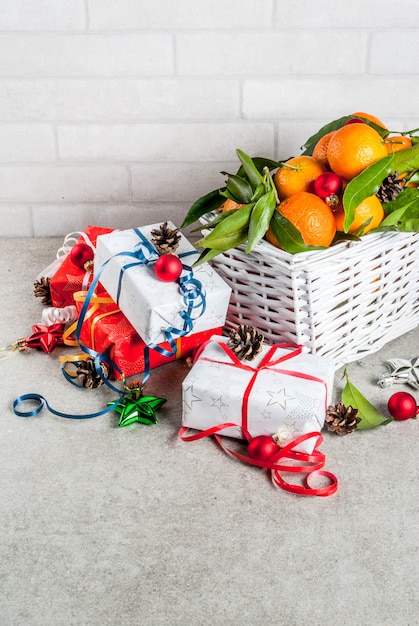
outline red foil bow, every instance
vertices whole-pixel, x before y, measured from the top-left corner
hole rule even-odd
[[[59,323],[48,326],[44,325],[34,325],[32,328],[32,333],[29,337],[25,339],[25,348],[37,348],[42,349],[45,353],[50,354],[55,347],[63,344],[63,333],[65,325],[66,324]]]

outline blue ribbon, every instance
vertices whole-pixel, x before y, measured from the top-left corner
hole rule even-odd
[[[97,285],[106,266],[116,257],[123,256],[135,259],[134,261],[126,264],[121,268],[118,282],[117,299],[118,303],[122,286],[123,277],[126,271],[135,266],[153,264],[160,257],[155,248],[138,228],[133,228],[134,232],[138,235],[139,241],[135,246],[133,251],[125,251],[117,253],[104,262],[91,282],[81,309],[75,332],[75,338],[81,349],[93,358],[96,373],[109,388],[120,394],[120,398],[105,409],[96,413],[83,415],[66,414],[52,408],[44,397],[39,394],[26,394],[21,396],[14,401],[13,408],[16,415],[27,417],[39,414],[45,405],[51,413],[62,417],[76,419],[88,419],[102,415],[115,408],[131,390],[126,391],[114,386],[103,374],[100,363],[103,362],[123,376],[123,372],[110,358],[106,352],[100,353],[83,344],[80,339],[81,328]],[[145,346],[144,353],[144,368],[142,385],[144,386],[150,375],[150,350],[154,350],[167,357],[175,355],[177,350],[176,339],[189,333],[193,328],[193,322],[205,312],[206,306],[206,301],[201,282],[194,277],[192,267],[182,264],[183,271],[187,273],[179,277],[178,282],[183,298],[185,309],[178,312],[183,322],[182,329],[171,326],[161,330],[170,346],[169,351],[152,342]],[[17,409],[20,404],[29,400],[39,403],[37,408],[31,411],[24,412]],[[74,385],[80,387],[66,371],[64,362],[62,372],[66,379]],[[179,254],[179,258],[199,253],[193,250]]]
[[[16,415],[24,417],[29,417],[38,415],[42,410],[45,405],[50,412],[60,417],[72,419],[91,419],[102,415],[112,410],[121,403],[126,393],[124,391],[120,398],[105,409],[95,413],[78,415],[65,413],[58,411],[51,407],[47,401],[42,395],[35,393],[24,394],[18,397],[13,404],[13,408]],[[23,411],[16,409],[20,404],[27,401],[33,401],[37,403],[36,408],[28,411]]]

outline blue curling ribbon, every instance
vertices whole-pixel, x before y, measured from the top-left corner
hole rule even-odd
[[[135,246],[133,252],[129,251],[118,252],[104,262],[94,277],[90,285],[81,309],[75,332],[75,338],[81,349],[94,359],[95,371],[105,385],[120,395],[119,399],[105,409],[95,413],[82,415],[68,414],[53,409],[41,394],[26,394],[19,397],[14,401],[13,408],[16,415],[26,417],[38,415],[45,405],[51,413],[61,417],[73,419],[88,419],[103,415],[115,408],[131,390],[125,391],[115,387],[103,374],[99,363],[106,362],[110,368],[123,375],[122,370],[111,360],[106,352],[100,353],[83,344],[80,339],[81,328],[97,285],[104,270],[111,260],[119,256],[132,257],[134,261],[126,264],[121,268],[118,282],[117,297],[117,304],[120,295],[124,273],[134,266],[152,264],[160,257],[153,246],[138,228],[133,228],[134,232],[138,235],[140,241]],[[176,339],[189,333],[193,328],[193,322],[205,312],[206,306],[206,301],[201,282],[193,276],[193,271],[190,266],[182,264],[183,271],[187,273],[179,278],[178,282],[185,306],[184,310],[179,311],[179,315],[183,321],[182,329],[171,326],[162,331],[170,347],[169,351],[152,342],[147,345],[144,350],[144,368],[142,385],[144,386],[150,375],[150,350],[155,350],[164,356],[173,356],[177,352]],[[22,403],[31,400],[37,402],[38,406],[33,411],[21,411],[16,408]],[[80,387],[66,371],[64,362],[62,372],[66,379],[74,385]],[[198,253],[194,250],[179,254],[179,259]]]
[[[76,419],[91,419],[103,415],[113,409],[122,402],[123,399],[126,394],[125,393],[110,406],[105,409],[94,413],[78,415],[65,413],[58,411],[51,407],[47,401],[42,395],[35,393],[30,393],[19,396],[13,403],[13,408],[16,415],[23,417],[30,417],[38,415],[42,410],[46,406],[49,411],[55,415],[63,418]],[[16,407],[27,401],[32,401],[37,403],[36,408],[28,411],[17,410],[19,409]]]
[[[150,343],[145,347],[144,356],[144,360],[145,366],[144,370],[143,385],[147,381],[150,374],[149,357],[150,350],[152,349],[167,357],[175,355],[177,350],[176,343],[176,339],[187,334],[192,330],[194,320],[199,318],[205,312],[206,306],[206,301],[201,282],[193,277],[193,272],[191,267],[186,265],[182,265],[183,269],[187,271],[186,275],[180,277],[179,284],[183,299],[186,309],[179,312],[180,317],[183,319],[183,326],[181,329],[171,326],[162,331],[171,348],[169,351],[154,343]]]

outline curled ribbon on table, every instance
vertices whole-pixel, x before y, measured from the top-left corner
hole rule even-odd
[[[108,403],[106,408],[93,413],[81,414],[71,414],[56,410],[49,404],[45,397],[37,393],[30,393],[19,396],[13,403],[13,409],[15,414],[22,417],[30,417],[37,416],[45,406],[54,415],[64,418],[81,420],[95,418],[104,415],[113,410],[119,414],[119,426],[126,426],[135,422],[146,424],[157,424],[157,419],[154,413],[167,401],[163,398],[143,395],[143,386],[139,383],[134,383],[135,388],[124,385],[124,390],[117,389],[120,395],[116,400]],[[23,410],[22,405],[28,402],[35,406],[29,409]]]
[[[333,495],[338,490],[338,478],[330,472],[323,470],[326,460],[325,455],[318,449],[324,438],[319,431],[303,434],[281,448],[267,460],[261,460],[239,453],[225,445],[222,438],[219,434],[222,430],[233,427],[242,429],[243,437],[249,444],[252,440],[251,434],[240,425],[233,423],[224,423],[192,435],[187,435],[189,428],[183,427],[179,430],[179,437],[185,442],[192,442],[212,435],[222,450],[232,457],[248,464],[264,468],[270,472],[272,481],[275,486],[296,495],[327,497]],[[295,450],[300,444],[312,438],[316,440],[312,454],[300,452]],[[301,474],[306,477],[303,485],[291,483],[283,477],[284,473]],[[312,482],[318,478],[327,479],[328,484],[320,487],[312,487]]]
[[[58,323],[66,324],[74,322],[77,320],[77,311],[75,305],[70,305],[63,307],[48,307],[43,310],[41,319],[43,324],[49,326]]]

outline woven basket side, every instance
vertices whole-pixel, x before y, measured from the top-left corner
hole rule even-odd
[[[242,323],[254,325],[263,333],[268,344],[288,341],[303,345],[309,352],[330,356],[338,367],[379,349],[386,343],[413,328],[419,323],[418,283],[419,279],[419,233],[388,233],[368,235],[360,241],[341,244],[325,250],[293,255],[277,250],[265,241],[247,256],[241,248],[231,250],[215,258],[212,263],[233,290],[227,317],[227,327],[234,327]]]

